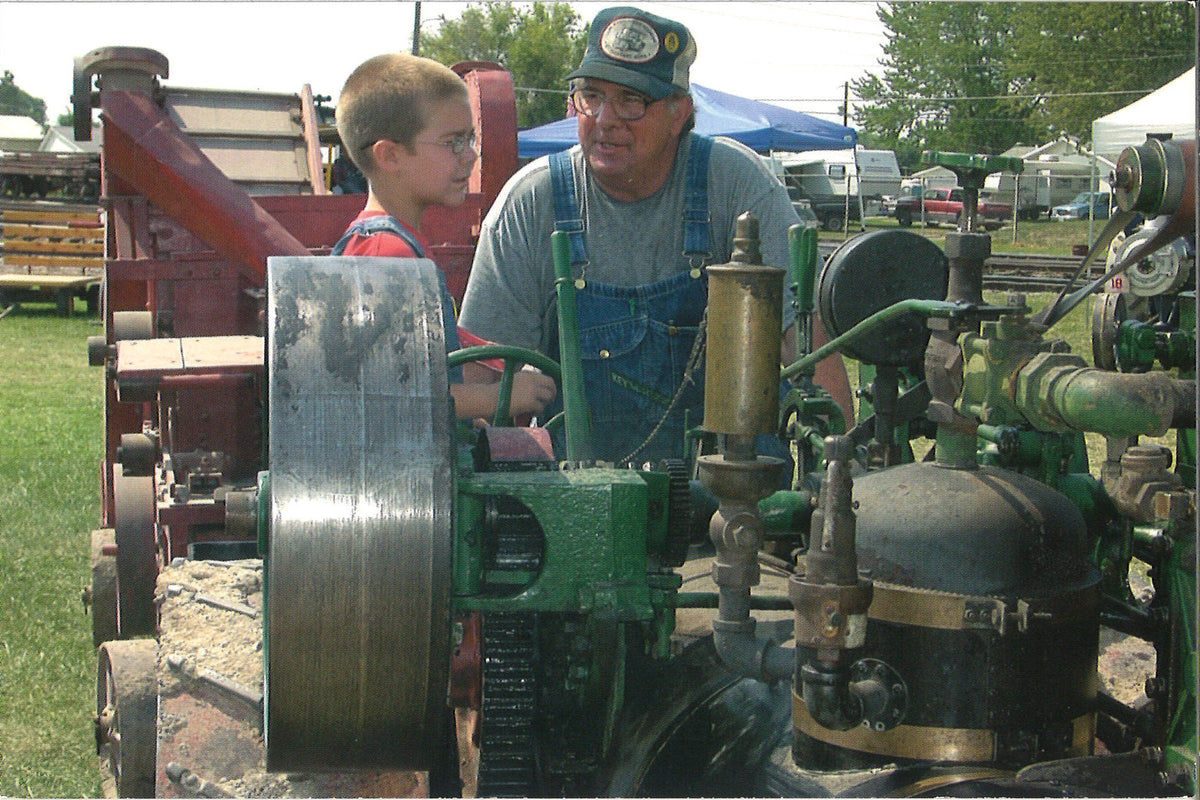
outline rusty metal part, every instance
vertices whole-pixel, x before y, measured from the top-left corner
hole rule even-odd
[[[135,433],[131,434],[123,434],[117,452],[117,459],[121,464],[125,476],[144,477],[153,475],[154,468],[157,462],[158,452],[157,443],[149,436],[144,433]]]
[[[1152,444],[1144,444],[1131,447],[1120,457],[1120,476],[1106,488],[1121,514],[1146,524],[1156,520],[1156,497],[1160,492],[1168,493],[1182,488],[1182,477],[1170,470],[1172,459],[1171,451],[1162,445]]]
[[[540,469],[550,469],[556,464],[550,432],[545,428],[490,426],[480,432],[474,453],[475,469],[482,472],[494,471]]]
[[[743,241],[747,249],[735,252],[730,263],[708,266],[709,283],[704,426],[710,432],[751,436],[775,431],[778,424],[779,386],[780,332],[784,270],[759,264],[758,243],[758,221],[747,213],[738,218],[734,242]]]
[[[1113,371],[1118,370],[1116,349],[1120,324],[1128,317],[1127,304],[1123,294],[1105,293],[1097,296],[1093,309],[1091,328],[1093,362],[1097,368]]]
[[[117,606],[117,570],[115,556],[115,532],[111,529],[100,529],[91,531],[90,544],[90,561],[91,583],[84,591],[84,605],[91,614],[93,646],[98,647],[104,642],[116,639],[118,635]]]
[[[150,797],[154,795],[156,746],[157,689],[155,677],[157,646],[155,640],[141,640],[108,642],[100,646],[97,669],[95,730],[97,750],[115,779],[118,797]]]
[[[74,60],[72,101],[73,111],[74,138],[78,141],[92,141],[92,117],[91,110],[96,100],[92,87],[92,77],[101,72],[106,73],[103,88],[113,90],[131,90],[152,94],[157,88],[157,77],[169,77],[169,63],[164,55],[148,48],[118,46],[98,48]]]
[[[210,160],[150,97],[136,92],[102,91],[101,104],[106,121],[105,132],[106,167],[218,252],[242,266],[247,275],[261,284],[269,255],[308,255],[308,249],[221,171]]]
[[[110,330],[112,342],[130,341],[152,339],[155,334],[153,313],[146,311],[115,311],[112,316]]]
[[[453,491],[451,419],[439,289],[434,265],[425,259],[323,258],[272,258],[269,279],[271,526],[268,550],[266,747],[268,769],[431,768],[439,758],[445,724],[451,624],[449,609]]]
[[[155,514],[156,506],[154,478],[145,476],[125,476],[119,463],[113,466],[112,481],[115,507],[114,536],[117,549],[116,559],[118,602],[118,625],[121,638],[155,634],[158,613],[154,603],[154,592],[158,569]]]

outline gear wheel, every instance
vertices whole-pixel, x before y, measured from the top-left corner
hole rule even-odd
[[[662,557],[663,564],[670,567],[680,567],[685,562],[691,541],[692,521],[692,509],[689,471],[684,461],[677,459],[665,459],[658,464],[658,471],[665,472],[670,476],[668,496],[668,525],[666,547]]]

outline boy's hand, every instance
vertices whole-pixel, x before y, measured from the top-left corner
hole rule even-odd
[[[523,370],[514,374],[510,405],[510,413],[514,415],[529,414],[539,414],[545,406],[555,399],[557,390],[554,380],[550,377],[539,372]]]

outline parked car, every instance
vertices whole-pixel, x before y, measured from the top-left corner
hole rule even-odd
[[[1053,207],[1050,218],[1058,220],[1075,219],[1085,219],[1089,217],[1089,206],[1091,209],[1091,214],[1096,219],[1106,219],[1111,215],[1112,197],[1110,193],[1104,192],[1081,192],[1069,203]]]
[[[929,226],[941,223],[958,224],[963,207],[962,188],[930,188],[925,191],[923,198],[911,196],[902,196],[896,199],[891,212],[901,227],[908,227],[916,220],[921,220],[923,204],[925,221]],[[981,195],[977,202],[977,219],[982,227],[990,231],[998,230],[1012,215],[1012,205],[992,201]]]

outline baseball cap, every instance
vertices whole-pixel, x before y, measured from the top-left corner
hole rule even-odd
[[[696,44],[690,32],[683,24],[631,7],[613,7],[599,11],[592,23],[586,51],[579,67],[569,74],[568,78],[590,77],[623,85],[641,92],[656,100],[681,91],[689,91],[689,69],[696,56]]]

